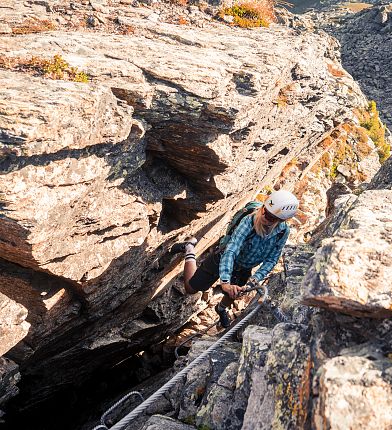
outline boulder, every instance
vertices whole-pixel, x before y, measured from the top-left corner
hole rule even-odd
[[[309,337],[304,326],[292,324],[279,324],[272,330],[272,343],[265,365],[252,373],[252,389],[249,397],[247,409],[245,413],[242,430],[281,428],[305,428],[309,421],[309,409],[312,361],[309,346]]]
[[[192,430],[196,428],[196,427],[189,425],[183,423],[174,419],[160,415],[154,415],[148,420],[141,430],[161,430],[165,428],[172,430]]]
[[[265,364],[268,351],[271,345],[271,331],[263,327],[248,325],[244,332],[243,337],[242,348],[237,377],[235,383],[235,391],[225,421],[225,429],[240,429],[243,423],[245,414],[247,410],[249,396],[253,389],[253,374],[261,371]]]
[[[376,317],[386,317],[391,315],[391,291],[389,279],[392,275],[392,271],[389,256],[392,250],[390,238],[391,232],[392,194],[390,190],[373,190],[362,193],[346,215],[338,232],[331,238],[323,240],[312,265],[303,281],[303,303],[310,305],[320,306],[337,311],[359,316]]]
[[[212,428],[218,430],[224,430],[232,427],[227,427],[227,421],[230,416],[230,412],[228,413],[233,402],[233,394],[235,387],[235,382],[238,369],[238,362],[230,362],[222,373],[217,382],[217,383],[211,386],[205,402],[197,412],[195,422],[198,428]]]
[[[238,361],[240,350],[240,345],[230,342],[226,342],[210,354],[202,364],[192,369],[187,375],[186,381],[181,394],[181,403],[178,418],[190,422],[198,422],[199,410],[202,416],[207,413],[209,417],[216,406],[215,413],[217,417],[221,416],[222,396],[227,397],[226,394],[230,389],[233,384],[233,375],[236,375],[236,368],[230,367],[226,372],[225,370],[230,363]],[[194,357],[199,355],[207,349],[213,342],[200,340],[192,348],[191,353],[188,358],[189,362]],[[211,416],[210,420],[214,420]]]
[[[316,397],[314,401],[313,422],[312,428],[316,430],[341,430],[352,428],[374,430],[389,430],[392,419],[392,411],[390,406],[392,401],[392,366],[389,358],[381,358],[375,359],[374,354],[370,359],[365,357],[351,356],[338,356],[325,363],[317,372],[315,386]]]

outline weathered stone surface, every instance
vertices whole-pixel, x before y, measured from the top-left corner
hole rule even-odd
[[[328,214],[325,220],[320,224],[316,228],[312,233],[311,237],[310,244],[316,248],[320,246],[322,240],[329,237],[333,236],[337,231],[341,225],[349,210],[353,204],[357,200],[357,196],[350,193],[349,194],[345,194],[338,198],[334,199],[332,206],[328,206]]]
[[[152,416],[142,428],[142,430],[161,430],[165,428],[172,430],[188,430],[195,429],[195,426],[188,425],[168,417],[163,416],[159,415],[154,415],[156,416]]]
[[[330,19],[326,14],[326,19],[320,21],[321,26],[327,31],[335,36],[341,42],[342,63],[345,68],[360,84],[366,94],[369,98],[377,101],[383,119],[390,127],[392,123],[392,94],[391,90],[392,78],[390,67],[392,59],[390,34],[392,27],[392,10],[390,1],[385,0],[372,7],[359,12],[346,15],[336,19],[336,13],[332,13]],[[374,3],[372,0],[367,3]]]
[[[277,324],[272,333],[272,343],[265,366],[252,374],[252,390],[250,394],[242,428],[243,430],[281,428],[285,429],[294,428],[305,428],[309,420],[309,402],[311,379],[310,375],[312,364],[308,342],[309,338],[304,326],[285,324]]]
[[[230,407],[233,401],[233,394],[235,387],[235,382],[238,369],[238,362],[231,362],[225,369],[219,378],[216,384],[211,387],[206,398],[206,400],[197,413],[195,422],[198,427],[212,428],[218,430],[223,430],[228,428],[226,422],[228,416],[230,416]]]
[[[343,354],[343,350],[354,348],[359,344],[363,350],[363,345],[368,345],[369,357],[373,355],[373,349],[389,351],[389,345],[391,341],[391,331],[392,323],[390,319],[359,318],[337,312],[333,312],[323,309],[317,309],[312,316],[310,327],[312,331],[312,354],[314,361],[314,367],[315,371],[332,358]],[[350,355],[365,355],[357,352]]]
[[[4,357],[0,357],[0,405],[1,407],[11,398],[17,395],[19,391],[16,385],[20,379],[20,375],[18,366],[12,361]]]
[[[388,158],[390,159],[386,160],[369,185],[368,189],[392,189],[392,158]]]
[[[390,428],[392,420],[392,410],[390,406],[392,401],[392,365],[390,359],[368,359],[364,357],[350,356],[339,356],[330,360],[319,369],[316,376],[317,380],[316,387],[317,398],[314,402],[313,428],[317,430],[342,430],[350,428],[374,430],[386,430]]]
[[[25,337],[29,330],[30,325],[26,320],[25,322],[28,313],[26,308],[0,292],[0,355],[4,354],[17,344],[21,340]]]
[[[284,267],[284,282],[285,286],[280,303],[280,307],[284,314],[293,322],[299,324],[305,324],[308,322],[311,312],[308,306],[304,306],[301,302],[301,285],[304,277],[313,259],[315,250],[311,246],[304,244],[300,244],[295,247],[293,246],[286,246],[283,253]]]
[[[360,195],[346,216],[338,233],[332,238],[323,240],[321,248],[317,252],[313,263],[303,282],[303,303],[326,307],[355,315],[374,317],[391,316],[392,299],[389,279],[392,275],[392,271],[389,256],[392,250],[390,240],[391,232],[392,194],[390,190],[376,190],[364,192]]]
[[[200,365],[191,370],[187,375],[187,378],[181,394],[181,403],[178,418],[181,420],[191,421],[195,420],[198,410],[208,407],[209,401],[207,395],[214,388],[211,395],[214,400],[210,406],[213,410],[215,404],[217,417],[221,416],[221,405],[220,400],[223,394],[226,394],[229,386],[231,385],[229,375],[234,373],[222,375],[229,364],[238,360],[240,352],[240,345],[230,342],[226,342],[223,346],[213,351],[207,359]],[[193,347],[189,356],[188,360],[191,361],[192,357],[196,357],[206,350],[214,342],[210,341],[197,341]],[[225,381],[226,389],[222,393],[219,387],[221,385],[219,381]]]
[[[0,250],[2,258],[36,269],[44,270],[75,281],[94,279],[107,268],[114,258],[118,257],[132,246],[140,244],[147,232],[146,213],[145,205],[137,201],[137,196],[132,196],[120,189],[122,179],[107,181],[114,169],[101,154],[84,157],[81,152],[72,153],[71,149],[83,150],[86,145],[94,145],[103,141],[109,144],[105,149],[106,155],[111,152],[110,146],[128,137],[132,123],[127,116],[128,110],[118,106],[113,95],[104,88],[89,88],[80,84],[49,81],[49,85],[40,79],[31,86],[32,96],[37,102],[33,111],[21,90],[31,85],[31,81],[23,77],[19,80],[8,73],[9,82],[14,84],[3,87],[3,92],[8,90],[13,101],[13,114],[5,115],[4,108],[9,103],[5,97],[1,126],[3,136],[7,135],[6,148],[19,156],[6,159],[10,173],[0,176],[2,199],[7,206],[1,226],[2,245]],[[26,120],[25,126],[15,119],[18,115]],[[47,97],[53,97],[54,107],[46,101]],[[22,112],[22,100],[18,101],[17,96],[23,98],[23,107],[29,114]],[[47,154],[53,152],[57,154],[52,158]],[[64,146],[68,150],[61,155]],[[24,138],[18,143],[20,134]],[[34,161],[31,155],[38,155]],[[36,117],[42,122],[37,124]],[[74,119],[69,127],[70,118]]]
[[[39,165],[39,158],[32,164],[33,159],[27,160],[34,155],[54,154],[64,149],[81,149],[101,143],[118,143],[128,138],[133,123],[129,120],[133,110],[130,106],[120,105],[109,88],[97,85],[87,85],[80,83],[29,77],[17,72],[0,70],[0,78],[3,83],[1,90],[1,123],[1,144],[0,148],[2,155],[14,155],[25,159],[9,159],[8,166],[2,163],[2,171],[13,170],[24,161],[28,164]],[[29,178],[26,174],[23,183]],[[70,177],[76,176],[70,172]],[[29,89],[27,98],[26,89]]]
[[[247,409],[249,396],[253,389],[253,374],[261,371],[265,364],[267,353],[271,344],[271,331],[264,327],[252,326],[248,326],[244,332],[238,372],[235,385],[235,389],[232,401],[224,423],[227,430],[232,429],[241,429],[243,422],[245,413]]]
[[[34,351],[33,346],[38,348],[47,347],[56,335],[61,334],[65,327],[71,328],[84,323],[80,318],[82,303],[64,280],[10,263],[0,258],[0,282],[2,294],[14,303],[13,316],[25,321],[10,329],[13,335],[17,337],[16,341],[9,345],[7,350],[1,352],[5,353],[12,347],[10,354],[14,360],[20,363],[29,357]],[[8,343],[3,341],[4,349]],[[3,324],[8,319],[2,319]]]

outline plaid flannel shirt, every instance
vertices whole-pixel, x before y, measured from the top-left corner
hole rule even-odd
[[[234,266],[240,266],[244,268],[252,268],[261,265],[253,276],[260,282],[266,277],[277,263],[288,237],[290,231],[289,227],[285,222],[281,222],[269,235],[262,237],[256,233],[246,240],[253,228],[253,216],[246,216],[241,221],[233,233],[220,261],[219,271],[220,279],[226,281],[230,282],[233,269]],[[277,233],[285,231],[283,237]]]

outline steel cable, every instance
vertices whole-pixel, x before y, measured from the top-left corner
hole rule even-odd
[[[105,412],[101,417],[101,423],[106,429],[107,427],[105,421],[108,415],[120,405],[120,404],[133,395],[137,395],[141,398],[142,402],[145,400],[141,393],[137,391],[131,391],[120,399]]]
[[[159,389],[146,400],[138,406],[131,412],[124,417],[117,423],[108,430],[120,430],[127,426],[131,421],[137,417],[156,401],[158,397],[162,395],[177,384],[190,370],[198,365],[224,342],[232,336],[237,331],[244,326],[247,321],[260,309],[262,303],[258,303],[256,307],[245,317],[204,352]],[[267,295],[266,287],[263,299],[264,300]]]

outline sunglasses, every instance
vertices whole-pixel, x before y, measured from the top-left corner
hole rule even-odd
[[[264,212],[264,216],[266,220],[272,223],[273,222],[280,222],[281,220],[277,217],[272,214],[264,207],[263,206]]]

